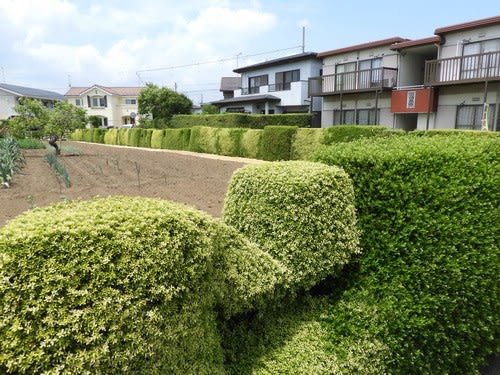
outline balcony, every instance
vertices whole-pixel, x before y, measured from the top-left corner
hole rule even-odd
[[[492,52],[441,59],[426,61],[424,83],[427,86],[435,86],[452,84],[469,83],[491,81],[500,81],[500,51]]]
[[[390,90],[397,85],[397,68],[387,68],[386,67],[333,74],[331,75],[325,75],[317,77],[309,78],[309,96],[323,96],[344,93],[348,93],[372,91]]]
[[[291,90],[291,82],[286,82],[282,83],[270,84],[268,90],[270,92],[284,91]]]

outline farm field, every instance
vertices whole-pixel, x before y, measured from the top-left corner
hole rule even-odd
[[[0,227],[19,214],[34,207],[40,207],[65,200],[87,199],[97,196],[128,195],[160,198],[188,204],[215,216],[220,216],[228,182],[234,171],[247,163],[259,162],[255,160],[233,158],[184,152],[135,148],[66,141],[62,143],[63,151],[58,160],[67,170],[71,184],[69,189],[49,165],[46,159],[47,150],[24,150],[25,165],[19,174],[14,175],[10,188],[0,188]]]

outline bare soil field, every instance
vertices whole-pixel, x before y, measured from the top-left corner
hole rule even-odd
[[[63,151],[58,160],[66,169],[69,175],[71,185],[68,189],[62,180],[49,165],[46,159],[47,150],[24,150],[25,165],[21,171],[14,176],[10,188],[0,188],[0,227],[19,214],[34,207],[40,207],[64,200],[89,199],[96,196],[104,197],[118,195],[153,197],[184,203],[215,216],[220,216],[228,183],[234,171],[248,163],[260,162],[253,160],[192,153],[105,145],[66,141],[62,143]]]

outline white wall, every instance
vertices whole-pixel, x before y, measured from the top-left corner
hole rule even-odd
[[[15,96],[2,90],[0,90],[0,120],[4,120],[9,118],[11,116],[16,114],[16,113],[13,108],[17,104]]]

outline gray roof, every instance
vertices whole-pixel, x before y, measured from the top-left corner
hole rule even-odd
[[[27,97],[39,99],[59,100],[63,101],[67,99],[62,95],[58,93],[51,91],[32,88],[14,85],[2,83],[0,83],[0,90],[2,90],[21,97]]]
[[[236,73],[240,73],[271,66],[288,64],[293,62],[305,60],[314,59],[320,61],[317,57],[317,53],[313,52],[306,52],[302,53],[270,60],[255,64],[239,68],[232,70]]]
[[[235,97],[227,99],[211,102],[211,104],[216,105],[220,105],[240,103],[255,102],[278,102],[282,100],[276,96],[264,94],[266,95],[252,95]]]

